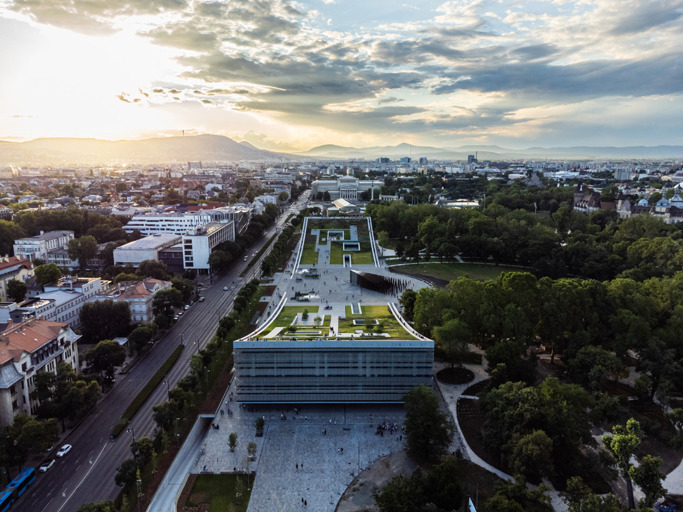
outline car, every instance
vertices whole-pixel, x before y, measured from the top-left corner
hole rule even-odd
[[[184,310],[186,311],[189,310],[190,306],[191,305],[187,304],[184,306]]]
[[[71,451],[72,447],[73,446],[69,444],[65,444],[57,451],[56,456],[61,458]]]
[[[43,462],[38,469],[39,471],[44,473],[48,471],[55,463],[55,459],[51,458],[44,461]]]
[[[177,316],[181,316],[183,315],[183,311],[179,311],[177,314]]]
[[[224,291],[227,291],[228,289],[227,285],[226,287],[225,285],[223,288]]]
[[[176,313],[176,315],[174,315],[173,320],[176,321],[180,318],[179,317]]]
[[[253,257],[256,257],[257,255],[257,253],[253,253]]]
[[[189,303],[189,306],[193,306],[194,305],[194,301],[191,300]]]
[[[198,300],[199,302],[203,302],[205,299],[205,297],[204,296],[200,296]]]

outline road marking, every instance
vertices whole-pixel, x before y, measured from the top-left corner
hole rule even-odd
[[[95,460],[95,464],[92,465],[86,474],[76,486],[70,495],[66,498],[66,491],[63,492],[62,495],[66,500],[58,510],[57,508],[57,512],[61,512],[61,511],[66,505],[71,498],[89,475],[92,471],[94,469],[95,465],[103,453],[105,449],[109,446],[106,442]],[[46,506],[43,510],[47,510]]]

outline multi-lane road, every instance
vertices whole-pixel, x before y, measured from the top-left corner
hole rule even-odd
[[[44,475],[39,475],[35,483],[15,505],[15,509],[36,512],[74,512],[84,503],[113,500],[121,489],[115,485],[114,476],[119,465],[127,458],[131,457],[130,446],[133,437],[152,436],[155,426],[152,416],[152,407],[167,400],[167,384],[161,383],[131,421],[129,431],[125,431],[114,441],[110,440],[110,433],[131,401],[179,344],[184,343],[185,347],[179,359],[165,378],[171,388],[188,373],[190,358],[207,344],[215,333],[219,319],[231,311],[236,294],[245,282],[260,275],[260,261],[254,263],[244,276],[239,277],[249,264],[240,257],[229,273],[200,291],[206,300],[196,303],[182,315],[166,336],[161,340],[125,375],[119,376],[115,384],[98,405],[62,442],[72,444],[74,449]],[[289,215],[298,211],[304,203],[303,197],[281,216],[248,250],[249,260],[284,224]]]

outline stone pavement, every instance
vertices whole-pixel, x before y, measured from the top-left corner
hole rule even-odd
[[[403,448],[401,427],[405,418],[402,405],[362,405],[352,406],[336,405],[302,406],[298,414],[293,411],[294,407],[272,406],[241,407],[234,402],[224,403],[214,421],[220,428],[210,428],[201,445],[192,456],[191,473],[228,473],[257,471],[249,506],[249,512],[304,509],[302,498],[308,502],[307,509],[318,512],[333,511],[346,488],[359,473],[380,457]],[[394,434],[375,435],[377,426],[384,422],[398,426]],[[260,417],[265,417],[264,437],[256,438],[255,421]],[[238,443],[233,453],[228,446],[228,436],[232,431],[238,434]],[[247,446],[249,442],[257,443],[257,453],[253,462],[248,459]],[[229,407],[233,414],[226,414]]]

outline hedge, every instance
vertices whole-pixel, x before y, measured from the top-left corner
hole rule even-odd
[[[114,428],[111,434],[111,438],[117,438],[137,412],[162,381],[166,375],[177,361],[185,345],[179,345],[172,353],[133,400],[125,411],[117,424]]]

